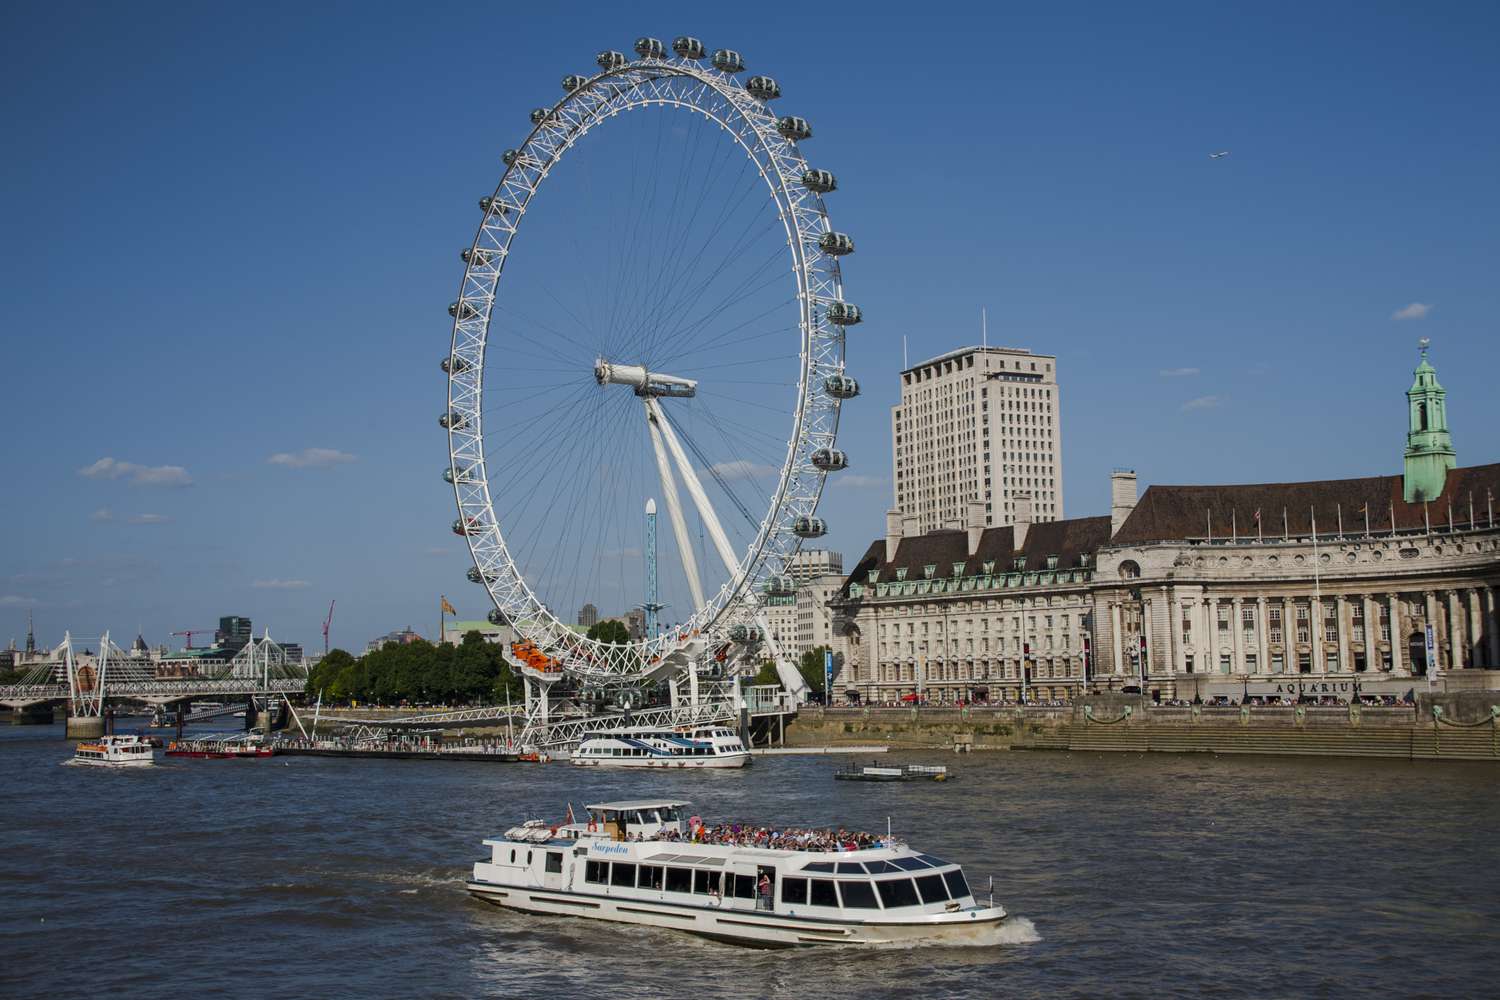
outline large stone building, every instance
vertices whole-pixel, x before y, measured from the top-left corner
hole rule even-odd
[[[1025,349],[967,346],[902,371],[900,401],[892,410],[894,507],[916,518],[918,531],[963,527],[971,500],[981,502],[986,527],[1013,522],[1022,494],[1029,496],[1037,522],[1063,518],[1062,463],[1059,394],[1055,357],[1033,354]]]
[[[771,634],[785,655],[797,661],[804,652],[820,646],[832,645],[834,639],[834,619],[830,601],[841,589],[845,581],[842,554],[827,550],[812,549],[799,551],[787,569],[796,585],[795,595],[765,598],[763,614]]]
[[[1499,687],[1500,657],[1496,586],[1500,586],[1500,530],[1493,519],[1500,492],[1500,465],[1455,468],[1442,390],[1424,353],[1410,398],[1405,474],[1345,480],[1230,486],[1152,486],[1137,500],[1133,472],[1113,473],[1111,516],[1035,523],[1025,516],[1025,497],[1015,527],[986,528],[975,503],[966,530],[918,531],[916,518],[892,511],[886,537],[871,546],[834,600],[845,662],[840,688],[880,702],[917,694],[942,701],[1067,698],[1083,687],[1136,688],[1162,699],[1403,695],[1427,684],[1428,662],[1445,688]]]

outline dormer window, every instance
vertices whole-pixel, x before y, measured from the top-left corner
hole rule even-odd
[[[952,576],[957,577],[962,576],[965,566],[965,562],[960,561],[952,563]]]
[[[1046,568],[1049,570],[1055,570],[1058,565],[1059,557],[1056,555],[1048,555],[1046,562]]]
[[[933,578],[936,568],[936,564],[926,564],[923,568],[924,577],[929,580]]]
[[[872,585],[878,583],[879,577],[879,570],[871,570],[868,574],[868,582]]]
[[[987,561],[982,564],[982,570],[985,575],[993,575],[995,565],[994,561]]]
[[[896,570],[896,581],[905,581],[907,578],[907,568],[903,567]]]
[[[1013,560],[1012,565],[1012,570],[1016,572],[1024,571],[1025,567],[1025,557],[1021,557]]]

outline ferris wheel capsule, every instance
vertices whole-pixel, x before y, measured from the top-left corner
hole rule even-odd
[[[620,69],[627,64],[628,60],[624,53],[612,50],[607,50],[599,53],[596,58],[597,65],[606,72]]]
[[[472,480],[468,468],[460,468],[456,475],[453,466],[446,466],[442,472],[442,476],[445,482],[451,485],[457,483],[466,483]]]
[[[829,303],[826,310],[826,314],[828,321],[834,324],[845,327],[859,324],[862,320],[862,313],[858,305],[838,300]]]
[[[470,303],[466,301],[461,300],[451,303],[448,307],[448,312],[450,316],[462,320],[467,320],[472,319],[479,315],[478,309]]]
[[[777,125],[778,133],[790,141],[799,142],[811,138],[813,133],[809,123],[803,118],[792,116],[779,118]]]
[[[487,214],[493,212],[503,216],[510,214],[510,206],[493,196],[485,196],[480,199],[478,203],[481,210]]]
[[[460,518],[453,521],[451,528],[452,532],[456,535],[463,536],[467,536],[473,531],[477,531],[479,527],[479,520],[475,517],[470,517],[466,519]]]
[[[490,250],[479,248],[463,248],[460,255],[462,261],[467,264],[480,267],[487,266],[491,261],[493,256]]]
[[[763,637],[761,629],[757,626],[744,624],[737,624],[731,627],[729,634],[732,641],[742,644],[754,643],[760,641]]]
[[[442,359],[440,363],[440,367],[443,372],[450,375],[466,371],[471,367],[470,362],[463,358],[451,355]]]
[[[491,610],[486,617],[490,624],[500,627],[508,626],[510,623],[506,615],[497,608]]]
[[[781,97],[781,91],[776,80],[768,76],[753,76],[746,82],[745,89],[754,97],[765,102]]]
[[[553,113],[550,108],[536,108],[530,114],[530,120],[533,125],[540,125],[551,119]]]
[[[580,89],[587,83],[587,78],[583,76],[574,74],[570,74],[562,79],[561,84],[565,92],[571,93]]]
[[[642,59],[660,59],[665,57],[665,46],[661,40],[649,37],[641,37],[635,42],[634,49]]]
[[[831,256],[842,256],[854,252],[855,247],[852,238],[843,233],[830,231],[823,234],[818,241],[818,245],[823,252]]]
[[[856,380],[850,377],[842,375],[833,375],[824,380],[824,388],[828,395],[841,400],[854,398],[859,395],[860,389]]]
[[[740,53],[734,50],[720,49],[715,52],[712,58],[712,66],[723,73],[734,74],[745,71],[745,63]]]
[[[776,575],[768,578],[763,587],[765,595],[773,597],[784,597],[796,595],[796,584],[792,577],[784,575]]]
[[[803,516],[796,519],[793,523],[792,530],[794,534],[801,538],[807,539],[820,537],[826,534],[827,529],[826,522],[820,518]]]
[[[829,193],[837,189],[837,182],[835,176],[830,171],[819,169],[810,169],[803,174],[801,178],[803,186],[809,190],[819,194]]]
[[[440,416],[439,421],[440,426],[446,430],[460,430],[465,429],[468,425],[468,421],[465,416],[455,411],[450,410]]]
[[[477,566],[471,566],[467,571],[466,576],[469,582],[477,584],[488,583],[494,583],[498,578],[497,574],[489,573],[482,573]]]
[[[848,467],[847,454],[841,450],[826,448],[819,448],[810,455],[810,461],[814,468],[825,472],[842,470]]]
[[[679,36],[672,41],[672,48],[677,56],[684,59],[701,60],[705,54],[705,49],[703,44],[699,39],[688,36]]]

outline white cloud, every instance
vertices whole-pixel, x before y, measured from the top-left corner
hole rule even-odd
[[[1391,318],[1396,321],[1424,319],[1434,307],[1432,304],[1426,304],[1419,302],[1413,302],[1408,305],[1393,312]]]
[[[193,480],[184,467],[173,465],[149,467],[134,463],[117,461],[111,457],[103,457],[90,465],[78,470],[78,474],[87,478],[111,480],[128,478],[132,485],[151,486],[180,487],[191,485]]]
[[[829,485],[844,486],[855,488],[870,488],[885,487],[889,485],[889,480],[883,477],[852,473],[837,473],[830,476],[828,480]]]
[[[1181,367],[1179,368],[1163,369],[1158,373],[1163,377],[1185,377],[1196,376],[1200,373],[1200,369],[1196,367]]]
[[[258,580],[254,581],[251,586],[256,589],[291,590],[306,589],[311,585],[308,581],[297,579],[274,579]]]
[[[267,460],[268,464],[280,465],[292,468],[327,468],[356,461],[356,456],[336,449],[322,448],[306,448],[298,452],[273,453]]]
[[[38,601],[34,598],[15,595],[4,595],[0,597],[0,607],[29,607],[37,605]]]
[[[774,474],[780,470],[776,467],[769,465],[759,464],[746,460],[734,460],[727,462],[718,463],[710,467],[711,471],[718,476],[725,479],[741,479]]]
[[[89,515],[89,520],[96,522],[108,522],[114,520],[115,515],[110,508],[100,508]]]
[[[153,513],[141,513],[128,518],[127,523],[135,525],[148,525],[168,523],[170,520],[169,516]]]
[[[1206,395],[1189,400],[1181,405],[1182,411],[1193,411],[1219,407],[1227,401],[1227,397],[1216,395]]]

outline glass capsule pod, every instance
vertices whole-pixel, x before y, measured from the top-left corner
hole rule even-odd
[[[552,112],[550,108],[536,108],[530,114],[530,120],[533,125],[539,125],[548,120],[552,117]]]
[[[480,208],[487,214],[493,212],[503,216],[510,214],[510,207],[499,199],[493,196],[483,196],[478,203]]]
[[[459,430],[468,426],[467,418],[463,415],[451,410],[440,416],[439,421],[441,427],[450,430]]]
[[[768,76],[753,76],[745,84],[746,90],[754,97],[762,101],[769,101],[780,97],[781,93],[777,81]]]
[[[803,516],[796,519],[793,523],[792,529],[793,533],[802,538],[815,538],[823,536],[827,530],[826,522],[820,518]]]
[[[841,256],[854,252],[854,242],[847,234],[836,232],[826,232],[819,240],[818,244],[824,253],[833,256]]]
[[[829,193],[837,189],[837,183],[835,175],[826,170],[818,169],[810,169],[802,175],[801,181],[804,187],[811,191],[821,194]]]
[[[762,637],[762,631],[757,626],[742,624],[738,624],[731,627],[729,635],[732,641],[743,644],[758,642]]]
[[[568,93],[574,92],[582,88],[587,83],[587,78],[583,76],[574,74],[570,74],[562,79],[561,84],[563,89]]]
[[[464,248],[459,256],[464,263],[481,267],[488,265],[492,258],[492,253],[488,249],[478,248]]]
[[[722,49],[716,51],[712,58],[712,65],[719,71],[730,74],[743,72],[745,68],[745,63],[740,53],[734,50]]]
[[[509,625],[509,621],[503,612],[497,608],[491,610],[486,616],[490,624],[501,627]]]
[[[801,141],[811,138],[813,134],[809,123],[803,118],[792,116],[779,118],[777,125],[777,129],[780,135],[793,142]]]
[[[470,363],[465,359],[454,356],[449,356],[441,360],[440,365],[443,372],[450,375],[467,371],[470,367]]]
[[[451,530],[456,535],[463,536],[467,536],[471,530],[477,531],[479,527],[478,522],[476,518],[471,517],[466,521],[463,519],[455,519],[452,523]]]
[[[836,300],[829,303],[826,310],[826,315],[829,322],[841,326],[850,326],[859,324],[862,320],[862,312],[856,304]]]
[[[604,71],[618,70],[625,65],[629,60],[624,53],[612,50],[599,52],[596,58],[597,65]]]
[[[859,395],[860,390],[857,381],[850,377],[842,375],[833,375],[824,380],[824,388],[828,395],[838,399],[850,399]]]
[[[817,469],[825,472],[842,470],[848,467],[847,454],[841,450],[826,448],[819,448],[812,453],[810,460],[813,466]]]
[[[471,470],[472,467],[463,467],[458,469],[456,476],[452,466],[448,466],[443,469],[442,475],[445,482],[449,484],[460,483],[467,483],[472,481]]]
[[[661,40],[649,37],[642,37],[636,40],[634,48],[638,55],[643,59],[650,58],[660,59],[665,57],[665,46]]]
[[[793,596],[796,591],[795,582],[791,576],[777,575],[768,578],[764,586],[764,591],[768,596],[777,597]]]
[[[672,49],[680,58],[698,60],[704,58],[705,50],[703,43],[699,39],[688,36],[679,36],[672,41]]]
[[[462,320],[474,319],[478,314],[478,309],[470,303],[465,301],[457,301],[452,303],[448,307],[448,312],[450,316]]]
[[[481,574],[480,570],[476,567],[470,567],[466,574],[469,581],[476,584],[485,583],[494,583],[499,577],[495,574]]]

